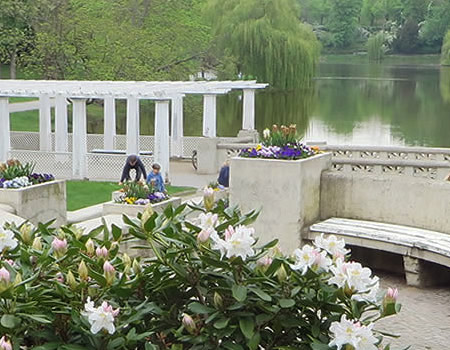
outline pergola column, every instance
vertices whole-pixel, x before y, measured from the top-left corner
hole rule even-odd
[[[10,122],[9,105],[9,101],[7,97],[0,97],[0,162],[4,162],[8,159],[11,146],[10,141]]]
[[[51,108],[50,99],[49,95],[45,94],[39,98],[39,121],[40,143],[40,150],[48,152],[52,150],[52,146],[51,131],[52,133],[51,124]]]
[[[68,152],[68,117],[67,100],[65,96],[61,95],[57,95],[55,103],[55,152]]]
[[[172,145],[171,150],[172,156],[178,157],[182,157],[183,153],[183,118],[184,120],[183,111],[183,96],[178,96],[172,100],[171,131],[171,137]]]
[[[73,157],[73,174],[74,178],[82,179],[87,177],[87,161],[86,157],[87,153],[87,132],[86,103],[86,99],[73,99],[73,149],[72,153]]]
[[[170,163],[169,144],[169,107],[170,101],[166,100],[160,101],[155,101],[155,143],[154,156],[155,162],[161,165],[161,174],[167,183],[169,180],[169,167]]]
[[[127,100],[127,125],[126,129],[127,151],[127,155],[134,154],[139,155],[139,140],[140,136],[139,117],[139,100],[135,97],[129,97]]]
[[[255,128],[255,89],[244,89],[243,92],[243,122],[242,129],[245,130],[254,130]]]
[[[204,95],[203,123],[203,136],[212,138],[216,137],[216,123],[217,113],[216,104],[217,96],[213,94]]]
[[[115,150],[115,142],[114,142],[116,134],[116,118],[115,101],[114,97],[110,96],[105,98],[104,103],[104,150]]]

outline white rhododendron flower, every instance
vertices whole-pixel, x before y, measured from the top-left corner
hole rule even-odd
[[[88,318],[88,320],[91,326],[91,332],[96,335],[100,330],[104,329],[110,334],[114,334],[115,330],[114,322],[114,318],[118,315],[120,309],[113,310],[111,305],[104,301],[101,306],[95,308],[94,302],[88,298],[85,306],[85,311],[82,312],[82,315]]]
[[[309,245],[305,245],[300,249],[296,249],[294,252],[295,259],[295,263],[290,265],[293,270],[301,270],[303,275],[311,268],[316,267],[325,271],[328,271],[332,263],[331,258],[327,257],[327,253]]]
[[[359,322],[354,322],[350,320],[347,320],[346,315],[342,315],[340,322],[333,322],[330,327],[330,331],[332,334],[332,340],[328,345],[331,347],[336,346],[338,350],[340,350],[346,345],[351,345],[356,350],[378,350],[377,346],[375,344],[379,341],[374,336],[372,332],[373,324],[366,326],[361,325]]]
[[[17,247],[18,243],[18,242],[15,238],[14,233],[10,230],[3,230],[0,226],[0,252],[1,252],[6,249],[11,250]]]
[[[373,277],[372,282],[375,283],[371,286],[369,288],[365,293],[355,294],[352,297],[353,300],[360,301],[364,301],[374,303],[378,301],[379,297],[380,286],[379,283],[379,278],[377,277]]]
[[[217,233],[212,234],[211,237],[213,244],[212,248],[221,252],[222,258],[224,255],[228,258],[235,257],[241,257],[244,261],[248,257],[255,255],[253,247],[256,241],[253,237],[254,231],[255,229],[240,225],[234,229],[231,225],[226,231],[225,236],[225,240],[220,238]]]
[[[345,242],[343,239],[339,240],[336,236],[332,235],[327,238],[324,238],[324,234],[320,234],[322,235],[316,237],[314,243],[315,246],[326,251],[330,254],[335,257],[343,257],[351,251],[345,249]]]
[[[205,214],[205,213],[200,214],[197,220],[199,222],[199,226],[204,230],[209,230],[207,229],[215,228],[215,224],[216,225],[218,220],[218,216],[217,214],[213,214],[209,212]]]

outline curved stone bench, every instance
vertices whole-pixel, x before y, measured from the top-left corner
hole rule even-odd
[[[442,270],[436,273],[435,269],[423,262],[429,262],[441,265],[446,267],[450,267],[450,234],[404,226],[368,221],[338,218],[331,218],[315,224],[311,226],[306,238],[312,240],[321,233],[328,234],[332,234],[344,238],[347,244],[354,246],[379,250],[391,253],[399,254],[403,256],[405,274],[408,285],[419,286],[423,286],[430,285],[442,282],[446,274],[441,274]]]

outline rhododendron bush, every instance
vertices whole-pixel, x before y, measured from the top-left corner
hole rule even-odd
[[[125,234],[114,225],[111,230],[101,227],[91,232],[83,232],[70,226],[55,230],[44,224],[36,228],[26,225],[19,227],[7,226],[0,231],[0,349],[76,350],[81,349],[268,349],[345,349],[366,350],[388,349],[373,323],[381,318],[393,315],[399,311],[396,290],[383,291],[371,270],[349,260],[349,252],[344,242],[333,237],[319,237],[312,243],[296,250],[292,256],[286,256],[278,249],[276,240],[264,245],[258,243],[257,234],[251,225],[258,215],[255,211],[243,215],[237,208],[227,207],[220,201],[206,209],[202,206],[168,208],[161,214],[153,213],[150,206],[136,220],[124,217],[129,233]],[[152,249],[153,257],[146,260],[132,259],[119,248],[124,240],[136,242],[136,249]]]

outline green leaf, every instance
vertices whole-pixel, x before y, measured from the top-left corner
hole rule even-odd
[[[25,317],[37,322],[46,324],[50,324],[52,321],[45,315],[39,315],[31,314],[19,313],[16,315],[20,315],[21,317]]]
[[[86,347],[74,344],[66,344],[68,345],[64,345],[59,349],[64,350],[86,350]]]
[[[20,323],[20,319],[14,315],[6,314],[1,317],[0,323],[3,327],[11,329],[17,327]]]
[[[112,235],[115,241],[119,240],[119,239],[122,235],[122,229],[117,226],[113,224],[112,225]]]
[[[158,350],[158,347],[150,343],[145,343],[145,350]]]
[[[280,299],[279,302],[280,307],[283,308],[290,308],[294,306],[295,305],[295,301],[292,299]]]
[[[239,285],[234,284],[232,287],[232,294],[235,299],[240,302],[243,302],[247,297],[247,289],[245,286]]]
[[[222,329],[226,327],[227,327],[228,324],[230,320],[229,318],[224,318],[219,320],[214,323],[214,328],[218,329]]]
[[[260,298],[265,301],[270,302],[272,299],[272,297],[268,294],[262,290],[258,288],[254,287],[253,287],[249,289],[251,290],[250,291],[254,293]]]
[[[196,302],[189,304],[188,307],[189,310],[196,314],[207,314],[215,311],[215,309],[202,304],[198,302]]]
[[[242,318],[239,320],[239,324],[241,331],[243,334],[247,339],[251,339],[253,337],[254,333],[254,328],[255,324],[253,318],[251,317],[244,317],[246,318]]]
[[[250,350],[256,350],[259,348],[259,344],[261,339],[260,333],[258,332],[256,332],[248,343],[248,346]]]
[[[107,348],[109,350],[113,350],[123,346],[125,343],[125,339],[122,337],[118,337],[120,338],[117,338],[108,343]]]
[[[262,247],[261,246],[261,250],[269,249],[274,247],[278,244],[279,240],[277,239],[276,239],[266,244]]]
[[[54,350],[58,349],[58,348],[61,344],[62,343],[55,342],[51,342],[40,346],[34,347],[33,346],[32,350]]]
[[[311,346],[312,349],[315,350],[330,350],[333,348],[330,348],[327,344],[319,343],[312,343]]]

